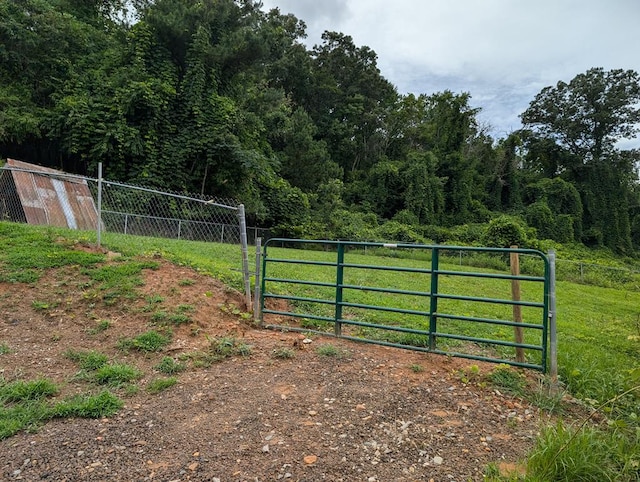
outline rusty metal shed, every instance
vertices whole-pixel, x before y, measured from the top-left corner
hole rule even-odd
[[[77,176],[73,176],[57,170],[43,167],[12,159],[8,159],[0,177],[0,217],[14,221],[84,230],[96,229],[98,216],[95,204],[86,180]]]

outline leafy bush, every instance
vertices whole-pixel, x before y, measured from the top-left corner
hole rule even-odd
[[[523,246],[527,245],[527,234],[525,228],[519,219],[511,216],[503,215],[490,221],[484,238],[484,242],[487,246],[505,248],[512,246],[512,245]]]
[[[450,240],[460,242],[466,244],[477,244],[482,242],[486,234],[487,228],[487,224],[474,223],[470,224],[467,224],[456,226],[450,229]]]
[[[378,225],[377,219],[375,215],[370,213],[363,213],[341,209],[334,212],[328,221],[325,231],[327,239],[337,239],[357,241],[370,241],[376,239],[376,229]]]
[[[221,359],[234,356],[247,356],[251,355],[252,349],[251,345],[242,342],[233,337],[223,337],[221,338],[215,338],[210,340],[210,351],[216,358]]]
[[[416,228],[424,238],[431,240],[436,243],[443,243],[453,238],[452,231],[448,228],[436,225],[424,225]]]
[[[382,241],[409,243],[426,244],[426,240],[415,231],[413,227],[396,221],[388,221],[379,227],[376,231],[376,238]]]
[[[555,216],[545,201],[538,201],[526,207],[525,214],[525,218],[529,226],[536,228],[539,238],[544,239],[554,239]]]
[[[562,214],[557,216],[555,221],[554,236],[551,238],[561,243],[568,243],[573,241],[575,235],[574,224],[575,224],[573,215]]]
[[[399,211],[393,216],[392,221],[395,221],[399,223],[411,226],[415,226],[419,225],[419,220],[417,216],[410,210],[406,209]]]

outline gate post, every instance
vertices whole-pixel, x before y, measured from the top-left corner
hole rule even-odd
[[[557,351],[557,331],[556,308],[556,254],[555,250],[549,250],[548,254],[549,264],[549,287],[548,314],[550,345],[550,367],[551,389],[553,393],[557,393],[558,389],[558,374]],[[546,365],[546,359],[542,362]]]
[[[437,325],[438,285],[439,254],[439,249],[436,247],[432,248],[431,278],[430,301],[429,347],[430,350],[436,350],[436,338],[435,334],[437,330]]]
[[[255,237],[255,244],[256,248],[255,253],[255,271],[254,294],[254,322],[258,324],[261,320],[260,310],[261,298],[260,285],[261,287],[260,281],[261,275],[260,271],[261,267],[261,252],[262,246],[260,237]]]
[[[342,317],[342,301],[343,291],[342,284],[343,286],[344,268],[343,266],[344,262],[344,244],[340,242],[338,243],[337,260],[336,285],[336,292],[335,299],[336,303],[335,308],[335,317],[334,332],[336,336],[341,336],[341,322],[339,321]]]

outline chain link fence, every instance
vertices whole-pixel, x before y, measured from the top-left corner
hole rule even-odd
[[[201,195],[172,192],[73,175],[51,170],[31,170],[5,166],[0,168],[0,219],[14,221],[90,230],[98,228],[97,219],[102,221],[100,228],[108,232],[178,239],[236,244],[241,244],[241,228],[238,213],[240,204],[233,200]],[[246,227],[248,244],[254,244],[257,237],[268,237],[267,229]]]
[[[250,307],[250,296],[247,250],[248,244],[255,244],[258,237],[268,237],[268,231],[258,228],[246,228],[244,206],[232,200],[207,196],[164,191],[105,180],[99,175],[98,179],[68,174],[55,170],[10,160],[0,168],[0,220],[87,230],[96,230],[98,246],[101,242],[101,232],[179,239],[184,240],[236,244],[241,245],[247,303]]]
[[[107,181],[101,181],[101,217],[105,231],[127,234],[200,241],[206,241],[235,244],[241,244],[241,235],[237,203],[206,196],[183,195],[172,192],[165,192]],[[91,182],[90,187],[96,200],[98,196],[98,182]]]

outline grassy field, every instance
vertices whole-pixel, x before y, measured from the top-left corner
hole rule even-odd
[[[411,346],[426,347],[429,341],[428,336],[400,330],[406,329],[428,331],[431,283],[431,261],[424,258],[425,251],[415,250],[416,258],[410,259],[393,249],[366,255],[358,252],[347,252],[343,260],[350,266],[344,269],[344,284],[351,287],[343,289],[343,302],[359,305],[375,306],[381,309],[371,309],[349,306],[343,308],[342,319],[348,320],[351,336]],[[302,321],[304,327],[332,331],[332,323],[317,321],[317,317],[333,318],[334,305],[310,301],[314,299],[331,301],[335,299],[335,286],[312,286],[287,282],[273,281],[273,278],[288,280],[312,280],[320,283],[335,284],[336,270],[336,253],[275,248],[268,251],[268,259],[298,259],[302,261],[328,262],[334,265],[297,264],[274,262],[268,262],[265,291],[306,299],[294,301],[297,313],[311,315]],[[438,302],[438,344],[440,350],[496,359],[514,360],[515,350],[511,347],[481,343],[469,343],[452,337],[458,336],[505,342],[514,342],[514,327],[447,318],[446,315],[508,321],[512,319],[512,306],[508,304],[441,298]],[[442,295],[460,295],[476,298],[488,298],[511,301],[511,280],[490,278],[476,278],[441,274],[438,291]],[[525,342],[536,347],[542,344],[543,309],[539,307],[522,307],[523,321],[537,327],[523,329]],[[541,303],[545,300],[542,282],[521,281],[522,301]],[[470,271],[480,274],[497,274],[495,270],[462,267],[458,265],[442,263],[439,269],[453,272]],[[527,350],[527,362],[541,365],[540,350]],[[377,269],[370,266],[408,270],[425,270],[428,272]],[[354,324],[366,323],[386,327],[380,328]],[[400,312],[387,311],[390,309],[404,310]]]
[[[629,290],[609,288],[558,281],[557,286],[558,359],[561,378],[574,395],[603,402],[640,383],[640,293]],[[132,236],[104,233],[103,244],[107,249],[129,255],[161,256],[179,264],[188,265],[222,280],[240,290],[242,286],[240,247],[232,245]],[[400,289],[428,291],[428,275],[412,273],[397,273],[375,270],[364,270],[359,273],[360,278],[344,279],[348,284],[392,287]],[[451,276],[441,279],[441,292],[504,298],[509,296],[509,281],[474,279]],[[383,251],[375,254],[349,253],[346,260],[366,264],[427,268],[431,265],[427,259],[412,259]],[[438,310],[472,316],[509,317],[511,307],[459,301],[447,301]],[[95,233],[60,230],[43,227],[29,227],[7,223],[0,223],[13,229],[27,230],[34,239],[52,239],[61,236],[81,242],[95,242]],[[12,251],[0,255],[0,261],[7,257],[25,257],[29,263],[46,267],[55,265],[56,256],[47,250],[45,243],[39,249],[39,257],[30,245],[24,253]],[[286,267],[268,275],[315,280],[325,280],[332,275],[332,269],[310,265],[295,267],[296,274],[286,273]],[[270,257],[316,260],[335,260],[335,254],[323,252],[270,248]],[[298,284],[280,286],[279,292],[304,296],[325,297],[329,295],[326,289],[311,287],[305,293]],[[347,300],[366,304],[380,302],[380,294],[355,290]],[[539,300],[539,285],[522,283],[523,300]],[[418,297],[405,296],[409,308],[424,309],[425,299]],[[632,402],[633,412],[640,416],[640,404],[637,396]],[[455,264],[444,264],[441,268],[453,270],[469,269]],[[77,252],[78,262],[88,259],[95,255]],[[20,276],[29,278],[29,269],[20,269]],[[477,334],[481,336],[487,326],[479,326]],[[389,318],[389,314],[383,312],[382,317]],[[528,315],[526,309],[524,315],[526,322]]]
[[[621,452],[619,457],[626,477],[583,478],[579,480],[640,480],[640,427],[638,423],[640,410],[640,294],[634,290],[608,288],[558,281],[557,286],[558,359],[561,382],[568,392],[607,415],[610,421],[608,435],[581,431],[579,437],[564,427],[555,427],[555,432],[545,431],[531,460],[542,468],[537,473],[543,473],[552,464],[565,468],[574,463],[556,455],[550,460],[544,460],[544,453],[554,444],[559,444],[561,452],[568,457],[576,456],[567,447],[575,441],[584,442],[583,436],[592,438],[603,450]],[[40,270],[71,261],[80,265],[96,263],[96,255],[68,249],[70,243],[95,243],[95,234],[42,227],[33,227],[0,222],[0,282],[32,282]],[[106,233],[103,238],[105,248],[131,256],[163,257],[177,263],[190,266],[215,277],[238,289],[242,287],[240,251],[239,246],[118,235]],[[395,273],[377,270],[362,270],[349,274],[345,282],[349,284],[386,287],[418,291],[429,291],[429,275],[420,273]],[[448,275],[441,280],[441,292],[505,298],[510,296],[509,280],[479,280]],[[384,250],[372,253],[349,253],[347,261],[365,264],[401,266],[409,268],[429,268],[427,258],[399,256]],[[480,317],[509,317],[511,307],[498,306],[450,300],[439,307],[440,311]],[[332,269],[310,265],[298,267],[292,272],[284,264],[282,268],[274,266],[269,275],[322,281],[331,275]],[[270,251],[270,256],[311,260],[336,259],[333,253],[276,248]],[[305,292],[300,285],[284,284],[272,287],[277,292],[311,298],[331,296],[330,289],[311,287]],[[386,303],[397,296],[356,290],[346,294],[348,301],[369,304]],[[498,329],[481,325],[464,323],[465,333],[477,336],[512,336],[512,328]],[[538,285],[523,283],[523,300],[538,300],[540,295]],[[423,309],[428,298],[402,294],[403,302],[416,309]],[[395,324],[407,323],[407,317],[382,312],[375,320]],[[468,269],[455,264],[452,257],[451,263],[440,268],[453,270]],[[547,478],[526,480],[578,480],[554,475]],[[525,322],[539,315],[524,310]],[[65,240],[64,244],[56,243],[60,238]],[[20,243],[11,242],[19,237]]]

